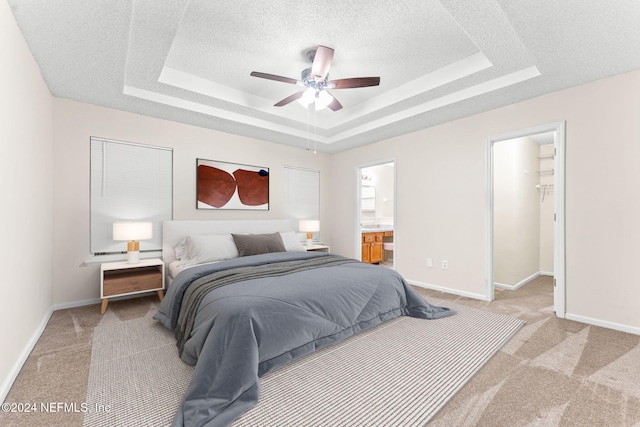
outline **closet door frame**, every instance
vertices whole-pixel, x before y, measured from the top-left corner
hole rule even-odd
[[[494,167],[493,155],[494,143],[501,141],[547,132],[554,132],[554,267],[554,308],[557,317],[565,318],[566,302],[565,261],[565,121],[560,121],[489,137],[486,144],[487,184],[486,263],[486,277],[487,295],[489,302],[494,300],[494,222],[494,187],[493,183]]]

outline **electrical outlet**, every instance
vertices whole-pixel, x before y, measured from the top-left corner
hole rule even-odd
[[[433,263],[431,258],[428,258],[427,261],[427,266],[428,268],[432,268],[433,267]]]
[[[442,260],[442,261],[441,265],[444,270],[448,269],[448,261],[446,260]]]

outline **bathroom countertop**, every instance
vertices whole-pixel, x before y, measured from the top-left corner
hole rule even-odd
[[[393,226],[381,226],[373,228],[361,227],[361,231],[362,233],[381,232],[386,232],[393,231]]]

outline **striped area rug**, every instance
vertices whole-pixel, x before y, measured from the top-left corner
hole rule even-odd
[[[498,351],[523,324],[522,320],[498,314],[438,301],[432,303],[450,306],[458,311],[457,315],[437,320],[424,320],[407,317],[398,318],[293,362],[279,370],[266,374],[261,380],[261,396],[258,404],[233,423],[233,427],[282,426],[422,426]],[[90,370],[87,403],[111,403],[111,411],[86,414],[84,426],[169,425],[193,371],[178,359],[174,342],[148,320],[139,319],[124,327],[109,326],[102,333],[99,326],[94,332],[94,349]],[[161,340],[145,338],[155,334],[162,335]],[[106,338],[111,344],[98,344]],[[116,355],[111,348],[120,347]]]

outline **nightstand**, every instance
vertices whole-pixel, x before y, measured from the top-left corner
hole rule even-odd
[[[309,246],[302,246],[304,247],[306,251],[328,252],[330,252],[330,247],[326,245],[316,244]]]
[[[144,259],[134,265],[126,262],[101,263],[100,286],[100,296],[102,300],[101,309],[101,314],[105,313],[110,298],[119,296],[139,294],[152,291],[156,291],[161,302],[164,295],[164,262],[160,259]]]

